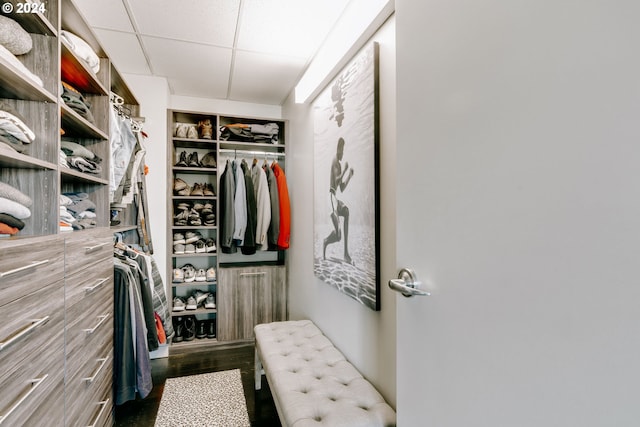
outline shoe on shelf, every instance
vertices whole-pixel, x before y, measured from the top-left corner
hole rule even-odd
[[[184,271],[181,269],[175,268],[177,269],[173,269],[173,276],[172,283],[183,283],[184,281]]]
[[[186,138],[187,134],[187,129],[188,125],[184,123],[176,123],[175,125],[175,129],[174,133],[175,137],[180,138]]]
[[[216,323],[215,319],[210,319],[207,326],[207,338],[211,339],[216,338]]]
[[[215,226],[216,224],[215,215],[213,214],[207,214],[206,216],[205,214],[204,225],[209,226]]]
[[[189,124],[188,127],[186,137],[189,139],[198,139],[198,135],[197,131],[196,126],[195,124]]]
[[[191,296],[190,295],[187,299],[186,306],[186,310],[196,310],[197,308],[197,303],[195,297]]]
[[[174,233],[173,236],[173,243],[174,245],[179,244],[185,244],[185,236],[181,233]]]
[[[184,281],[188,283],[194,281],[195,279],[195,275],[196,271],[194,266],[191,264],[187,264],[182,267],[182,269],[184,272]]]
[[[187,211],[191,209],[191,204],[187,202],[181,202],[177,205],[176,206],[176,210],[181,211],[187,210]]]
[[[198,183],[195,183],[190,193],[191,196],[204,196],[203,187],[203,185]]]
[[[195,246],[192,244],[188,244],[185,246],[185,250],[184,253],[187,254],[195,254]]]
[[[216,243],[213,239],[206,239],[205,243],[206,247],[206,252],[214,252],[217,250]]]
[[[202,320],[204,321],[198,321],[197,323],[197,327],[196,338],[201,339],[205,338],[207,335],[206,325],[206,321]]]
[[[205,301],[208,295],[209,294],[200,290],[197,290],[192,293],[192,297],[196,299],[196,305],[198,306],[202,305]]]
[[[213,139],[213,127],[212,123],[210,119],[203,119],[205,120],[200,120],[198,123],[198,133],[200,138],[203,139]]]
[[[193,210],[194,210],[199,213],[204,209],[205,204],[196,201],[195,203],[194,201]]]
[[[206,280],[206,271],[203,269],[198,269],[195,276],[195,281],[198,282],[205,282]]]
[[[186,155],[186,151],[182,151],[179,155],[179,159],[174,166],[179,167],[187,167],[188,165],[188,163]]]
[[[187,160],[187,163],[189,167],[201,167],[201,164],[199,160],[198,159],[198,153],[194,151],[190,154]]]
[[[204,167],[211,168],[215,168],[217,167],[217,163],[215,157],[215,152],[209,152],[204,155],[200,161],[201,165]]]
[[[179,226],[184,226],[188,225],[189,214],[189,210],[184,210],[173,216],[175,217],[174,218],[174,225]]]
[[[176,191],[176,192],[184,189],[188,187],[188,185],[183,179],[179,178],[176,178],[174,179],[173,190]]]
[[[209,202],[205,202],[201,211],[200,210],[201,215],[213,214],[213,204]]]
[[[173,300],[173,307],[172,311],[177,312],[184,311],[185,309],[185,303],[183,299],[179,297],[175,297]]]
[[[185,249],[186,249],[184,244],[176,244],[175,246],[174,244],[173,253],[176,254],[185,254]]]
[[[191,231],[187,231],[185,234],[185,243],[187,244],[194,243],[200,239],[203,237],[200,233],[201,232],[194,231],[196,232]]]
[[[204,308],[209,309],[214,309],[216,308],[215,299],[214,295],[212,293],[208,293],[204,303]]]
[[[212,267],[210,267],[206,272],[206,282],[216,282],[216,272],[214,268]]]
[[[200,226],[202,225],[202,221],[199,213],[193,209],[191,209],[188,214],[188,221],[189,225],[196,226]]]
[[[194,339],[196,335],[196,321],[195,316],[185,316],[184,325],[184,340],[186,341],[190,341]]]
[[[206,253],[206,245],[204,240],[202,239],[199,240],[194,243],[195,249],[195,253]]]
[[[173,342],[177,343],[183,341],[184,329],[184,325],[183,318],[181,317],[176,317],[178,318],[173,318],[174,328],[175,333],[173,338]]]
[[[211,197],[215,196],[215,192],[212,184],[208,183],[205,183],[203,186],[203,195],[206,196],[211,196]]]

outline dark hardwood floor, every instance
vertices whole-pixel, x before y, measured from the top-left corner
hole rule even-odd
[[[249,417],[252,426],[271,427],[279,427],[280,424],[271,394],[264,376],[262,382],[262,388],[259,392],[254,390],[254,345],[246,345],[226,347],[202,345],[188,348],[176,346],[176,350],[172,349],[169,358],[151,360],[152,374],[154,387],[149,396],[144,399],[138,399],[116,407],[115,414],[115,425],[126,427],[153,427],[155,421],[166,379],[170,378],[235,369],[240,369]]]

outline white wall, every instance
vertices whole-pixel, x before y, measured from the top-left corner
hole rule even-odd
[[[292,209],[292,230],[291,247],[288,254],[289,292],[289,311],[291,319],[311,318],[367,379],[373,383],[390,404],[395,405],[395,309],[394,296],[385,283],[396,275],[395,268],[395,32],[395,24],[392,16],[372,38],[380,44],[380,121],[381,187],[380,191],[381,219],[381,311],[374,312],[314,277],[313,268],[313,119],[309,105],[295,104],[292,94],[283,107],[283,116],[290,121],[287,158],[287,172]]]
[[[147,194],[149,205],[148,212],[155,259],[164,282],[167,283],[165,275],[166,271],[166,197],[167,178],[166,167],[166,152],[167,134],[166,111],[169,99],[168,85],[165,78],[127,74],[123,76],[136,98],[140,104],[140,113],[145,119],[144,130],[149,136],[146,140],[147,151],[145,157],[145,162],[149,167],[149,172],[146,178],[148,189]]]
[[[423,218],[413,238],[423,243],[420,255],[436,288],[433,297],[415,302],[427,306],[428,323],[409,338],[420,342],[420,363],[397,372],[406,382],[398,387],[398,415],[411,412],[414,417],[399,417],[399,425],[460,426],[532,426],[640,426],[640,309],[640,57],[638,53],[640,2],[617,0],[570,1],[478,0],[396,0],[398,111],[398,162],[405,171],[420,170],[421,184],[412,188]],[[398,171],[398,183],[410,180],[409,172]],[[398,225],[398,235],[408,227]]]

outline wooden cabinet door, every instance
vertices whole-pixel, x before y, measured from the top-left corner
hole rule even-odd
[[[249,340],[254,338],[253,327],[260,323],[265,323],[286,318],[286,275],[284,266],[261,266],[257,267],[220,268],[218,275],[217,303],[218,307],[218,337],[219,341],[242,340]]]

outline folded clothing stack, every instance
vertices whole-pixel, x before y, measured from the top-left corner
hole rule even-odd
[[[78,36],[66,30],[61,30],[60,33],[61,38],[65,41],[68,46],[79,58],[85,62],[94,73],[98,73],[100,69],[100,63],[99,58],[97,55],[87,42]]]
[[[24,228],[26,224],[21,220],[31,217],[30,207],[32,206],[32,199],[16,188],[3,182],[0,182],[0,236],[14,235]]]
[[[271,122],[270,123],[260,124],[248,124],[238,123],[225,125],[220,128],[220,140],[229,140],[264,143],[278,144],[279,124]]]
[[[35,139],[35,134],[26,124],[25,120],[18,112],[14,110],[6,103],[0,103],[0,145],[3,148],[8,148],[13,151],[17,151],[21,153],[27,151],[28,147]]]
[[[91,105],[83,96],[79,91],[69,84],[62,81],[61,86],[62,98],[66,105],[75,111],[89,122],[94,123],[94,119],[90,109]]]
[[[97,225],[96,216],[96,206],[89,198],[88,193],[78,192],[72,193],[64,193],[60,195],[60,231],[66,231],[79,230],[89,228],[95,228]]]
[[[26,31],[14,20],[5,16],[0,15],[0,57],[9,63],[37,85],[42,87],[43,83],[41,79],[30,71],[15,55],[23,55],[28,53],[32,50],[33,44],[30,34]]]
[[[80,144],[67,140],[61,140],[61,150],[60,159],[64,158],[67,166],[78,170],[82,172],[99,175],[102,171],[101,165],[102,159],[86,147]]]

